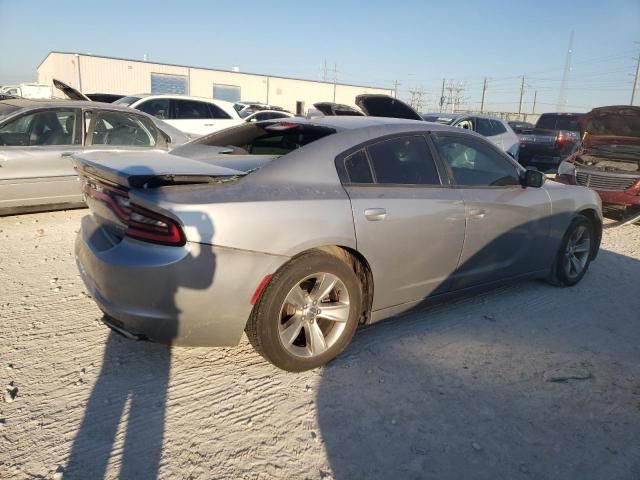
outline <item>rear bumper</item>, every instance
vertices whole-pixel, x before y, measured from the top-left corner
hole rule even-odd
[[[82,227],[76,240],[75,253],[80,274],[89,292],[105,315],[104,323],[131,338],[140,338],[163,343],[187,346],[229,346],[238,344],[252,308],[251,298],[264,276],[273,272],[286,261],[286,257],[188,242],[182,247],[161,246],[126,238],[113,242],[101,228],[97,228],[91,215],[82,219]]]

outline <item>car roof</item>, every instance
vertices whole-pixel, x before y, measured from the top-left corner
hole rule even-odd
[[[362,129],[374,127],[393,126],[398,126],[405,125],[414,129],[422,126],[424,130],[435,131],[453,131],[460,132],[459,128],[429,122],[397,118],[364,116],[318,116],[313,118],[297,117],[292,117],[284,119],[273,119],[260,122],[260,124],[275,123],[292,123],[304,125],[320,126],[334,129],[337,131]]]
[[[45,108],[70,107],[75,108],[89,108],[93,106],[104,108],[117,110],[130,111],[130,107],[123,106],[110,103],[79,100],[53,99],[31,99],[18,98],[14,99],[1,100],[0,103],[11,105],[22,109]]]
[[[180,94],[161,94],[145,93],[143,94],[135,94],[127,95],[127,97],[137,97],[141,99],[150,97],[163,98],[169,98],[189,100],[209,102],[209,103],[228,104],[229,106],[233,106],[234,102],[212,98],[204,97],[193,96]]]

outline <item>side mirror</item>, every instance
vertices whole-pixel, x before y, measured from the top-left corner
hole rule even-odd
[[[540,188],[544,183],[546,178],[544,174],[536,169],[531,167],[527,167],[527,169],[523,175],[522,180],[523,186],[527,187]]]

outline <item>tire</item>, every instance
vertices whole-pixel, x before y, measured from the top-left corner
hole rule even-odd
[[[274,274],[264,289],[255,305],[245,329],[248,339],[257,352],[278,368],[293,372],[299,372],[322,366],[340,354],[350,342],[357,327],[361,310],[362,295],[360,282],[351,267],[338,257],[321,251],[309,251],[294,258]],[[333,288],[324,296],[318,296],[331,285],[337,279]],[[323,335],[324,340],[320,340],[319,333]]]
[[[568,287],[576,285],[584,276],[588,270],[592,257],[593,251],[596,241],[592,222],[586,217],[582,215],[576,215],[569,226],[561,242],[551,274],[547,280],[551,284],[558,286]],[[578,261],[579,267],[577,269],[577,264],[570,259],[572,255]]]

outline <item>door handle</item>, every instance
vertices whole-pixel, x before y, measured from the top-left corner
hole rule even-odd
[[[369,208],[364,210],[364,214],[368,221],[378,221],[383,220],[386,216],[386,209],[382,208]]]
[[[486,213],[484,209],[475,208],[469,210],[469,215],[468,213],[469,218],[480,219],[484,218]]]

